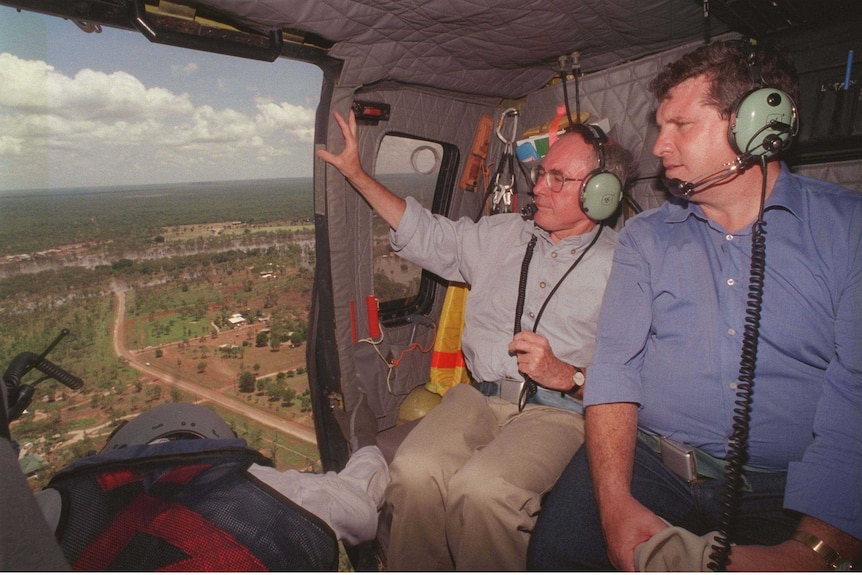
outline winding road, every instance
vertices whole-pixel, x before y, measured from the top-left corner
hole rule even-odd
[[[229,410],[240,414],[262,424],[312,444],[317,445],[315,431],[309,428],[281,418],[237,400],[227,397],[216,391],[186,380],[182,380],[175,375],[158,370],[138,360],[133,352],[125,347],[125,337],[124,332],[126,303],[125,292],[118,288],[114,290],[116,310],[113,333],[113,346],[117,356],[125,358],[130,366],[140,372],[162,380],[170,384]]]

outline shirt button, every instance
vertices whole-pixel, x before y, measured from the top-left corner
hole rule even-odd
[[[528,314],[530,318],[534,318],[535,316],[536,315],[532,312],[528,312],[530,313]]]
[[[738,383],[734,381],[735,382],[731,382],[729,386],[730,388],[731,389],[736,390],[738,385]]]
[[[557,252],[552,252],[551,257],[553,258],[557,258],[558,256]]]
[[[735,285],[735,280],[732,278],[731,278],[727,280],[727,284],[728,286],[732,286]]]
[[[546,287],[546,283],[543,281],[538,285],[542,288],[545,288]]]
[[[734,236],[731,234],[727,234],[726,236],[726,240],[730,241],[733,240]]]
[[[731,336],[734,336],[736,333],[735,329],[731,328],[727,330],[727,334]]]

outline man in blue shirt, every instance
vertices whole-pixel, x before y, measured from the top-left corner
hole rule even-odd
[[[712,564],[740,571],[845,568],[859,555],[862,526],[862,334],[862,308],[862,195],[827,183],[793,175],[777,158],[794,133],[796,73],[785,52],[739,40],[703,46],[666,67],[649,86],[659,101],[656,117],[660,132],[652,152],[661,159],[674,197],[661,207],[629,220],[621,234],[599,321],[596,351],[585,390],[586,442],[548,496],[531,541],[528,567],[543,570],[644,568],[636,559],[636,548],[668,530],[668,523],[700,536],[716,530],[734,543],[724,554],[703,542],[696,568]],[[767,108],[790,96],[792,115],[740,139],[744,95],[765,84],[771,90],[754,94]],[[765,244],[765,266],[752,265],[753,236]],[[739,485],[738,499],[724,490],[727,474]],[[691,458],[672,456],[693,448]],[[736,460],[732,452],[741,451],[748,459]],[[740,420],[750,419],[746,436]]]

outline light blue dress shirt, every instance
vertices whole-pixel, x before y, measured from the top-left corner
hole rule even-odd
[[[532,330],[538,312],[553,287],[593,239],[598,229],[553,243],[546,232],[516,214],[502,214],[481,218],[477,223],[465,217],[456,221],[432,214],[412,198],[407,197],[407,209],[396,231],[390,237],[392,246],[401,256],[447,280],[467,283],[471,287],[468,295],[462,344],[466,364],[474,380],[494,382],[507,378],[522,379],[518,372],[516,358],[508,354],[508,344],[512,341],[520,271],[527,244],[534,233],[538,238],[528,275],[522,329]],[[599,311],[618,236],[616,230],[605,228],[597,242],[550,300],[541,318],[537,333],[547,338],[555,355],[571,365],[588,366],[592,360]]]
[[[789,470],[784,506],[819,518],[862,539],[862,194],[820,181],[793,175],[784,167],[765,205],[765,250],[766,268],[749,437],[749,465]],[[619,402],[639,403],[639,428],[647,433],[666,436],[698,447],[712,455],[724,459],[733,421],[749,287],[751,231],[731,233],[706,217],[698,205],[676,199],[628,221],[622,231],[600,317],[597,346],[585,393],[585,405]]]

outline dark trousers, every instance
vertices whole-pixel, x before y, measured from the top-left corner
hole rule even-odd
[[[594,498],[585,450],[583,447],[574,457],[544,502],[528,550],[528,569],[542,571],[611,570]],[[699,535],[718,529],[723,505],[723,480],[706,479],[690,484],[682,480],[661,463],[660,456],[643,442],[637,441],[631,493],[637,500],[673,525],[681,526]],[[785,540],[793,533],[800,516],[782,508],[786,479],[786,472],[746,473],[746,487],[730,533],[733,543],[773,545]]]

